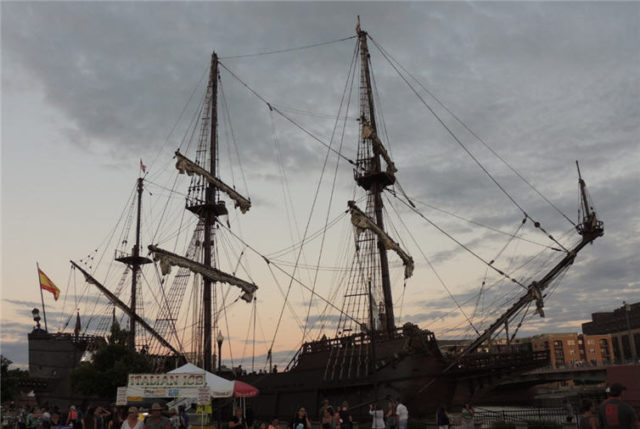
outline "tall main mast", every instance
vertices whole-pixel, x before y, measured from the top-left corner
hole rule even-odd
[[[210,106],[211,110],[210,129],[210,161],[209,170],[212,176],[216,177],[217,145],[217,104],[218,60],[217,53],[212,54],[209,82],[211,90]],[[212,249],[215,243],[212,234],[213,230],[218,214],[216,210],[216,189],[211,183],[207,183],[205,199],[205,205],[208,209],[204,213],[204,257],[203,264],[208,267],[212,265]],[[212,362],[212,344],[211,335],[212,331],[211,327],[212,315],[212,287],[213,283],[210,279],[205,277],[203,284],[203,323],[203,343],[204,369],[207,371],[213,371]]]
[[[359,186],[366,190],[369,198],[373,203],[372,209],[376,225],[384,232],[383,205],[381,194],[385,187],[395,182],[395,176],[387,171],[382,171],[380,151],[375,149],[374,139],[377,133],[373,95],[369,65],[369,53],[367,45],[367,33],[358,27],[358,35],[360,44],[361,66],[361,112],[360,125],[363,132],[358,153],[358,162],[360,169],[356,174],[356,180]],[[395,328],[387,252],[382,240],[378,239],[377,244],[379,256],[384,310],[383,329],[390,334]],[[370,312],[375,304],[372,302]],[[363,131],[367,126],[370,130]]]

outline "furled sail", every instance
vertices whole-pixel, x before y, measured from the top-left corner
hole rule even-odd
[[[377,135],[377,134],[373,129],[367,122],[363,120],[362,137],[366,139],[371,139],[372,143],[373,141],[374,152],[381,155],[384,159],[387,164],[387,173],[392,175],[396,173],[397,169],[395,166],[382,142]]]
[[[186,268],[207,278],[214,282],[223,282],[238,287],[244,291],[244,293],[241,298],[247,302],[252,302],[254,293],[258,287],[254,284],[248,282],[216,269],[197,262],[157,247],[149,244],[148,249],[153,252],[156,259],[160,261],[161,270],[163,275],[169,274],[172,265]]]
[[[351,222],[356,228],[356,232],[358,235],[362,233],[367,229],[375,233],[383,244],[386,249],[395,251],[402,260],[405,267],[405,279],[412,276],[414,268],[414,263],[413,258],[402,249],[400,247],[398,243],[397,243],[370,218],[356,206],[355,201],[349,201],[348,203],[351,216]]]
[[[210,173],[187,158],[176,150],[175,154],[178,160],[175,167],[178,169],[180,174],[186,174],[190,176],[194,174],[194,173],[202,176],[210,183],[221,191],[227,194],[232,199],[235,201],[235,207],[239,207],[243,214],[247,212],[251,206],[251,201],[241,195],[232,188],[214,176]]]

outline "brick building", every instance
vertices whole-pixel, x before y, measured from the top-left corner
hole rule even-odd
[[[587,335],[572,333],[553,333],[551,334],[542,334],[534,336],[529,339],[531,343],[533,351],[549,351],[550,364],[553,368],[582,365],[600,365],[609,363],[613,361],[611,335]]]
[[[616,362],[620,362],[637,361],[640,356],[640,302],[632,304],[626,304],[611,312],[604,312],[592,313],[592,322],[587,322],[582,325],[582,330],[584,334],[592,335],[601,334],[610,334],[612,339],[613,352]]]

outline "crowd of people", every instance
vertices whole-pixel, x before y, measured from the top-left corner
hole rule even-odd
[[[63,411],[55,407],[51,409],[47,407],[14,410],[14,421],[9,429],[190,429],[189,420],[189,413],[184,406],[170,409],[165,405],[154,403],[147,413],[142,414],[136,407],[112,407],[111,409],[90,405],[82,409],[73,405]],[[576,423],[577,429],[640,429],[637,412],[620,398],[625,387],[618,383],[614,383],[607,390],[607,399],[598,404],[594,401],[584,399]],[[312,429],[311,419],[304,407],[300,407],[287,423],[282,422],[277,418],[262,422],[256,420],[251,410],[236,409],[233,416],[228,422],[228,429],[280,429],[284,427],[291,429]],[[371,429],[407,429],[409,414],[407,407],[399,400],[388,399],[384,402],[370,403]],[[338,406],[332,406],[326,398],[320,407],[316,422],[324,429],[354,429],[353,416],[346,401]],[[469,404],[465,404],[460,413],[460,424],[463,429],[474,429],[476,421],[475,409]],[[437,410],[434,417],[434,422],[438,429],[449,429],[453,422],[445,406],[441,405]],[[573,408],[568,401],[563,401],[567,424],[573,424],[574,413]]]
[[[70,406],[68,410],[61,410],[57,407],[50,408],[46,407],[39,408],[33,407],[14,410],[14,421],[11,429],[188,429],[188,415],[183,406],[177,409],[166,409],[158,403],[153,403],[149,415],[145,417],[136,407],[116,406],[109,409],[99,406],[90,405],[83,409],[74,405]]]

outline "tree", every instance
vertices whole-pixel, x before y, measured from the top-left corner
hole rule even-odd
[[[129,373],[139,373],[152,372],[152,363],[146,355],[130,350],[126,343],[117,342],[102,346],[95,354],[92,362],[81,363],[71,374],[71,385],[74,390],[86,395],[97,396],[102,399],[111,400],[115,398],[117,387],[126,385]]]
[[[28,376],[28,372],[18,369],[8,369],[13,362],[2,355],[0,355],[1,366],[0,383],[1,390],[0,394],[1,398],[0,399],[2,403],[14,399],[17,392],[18,380]]]

